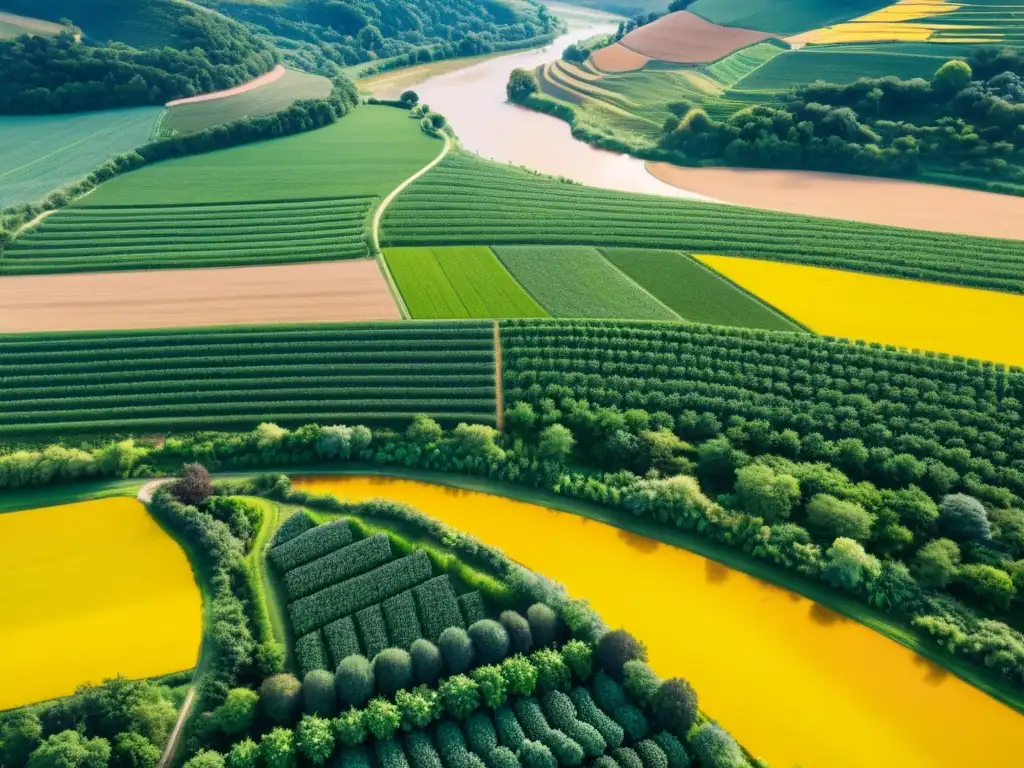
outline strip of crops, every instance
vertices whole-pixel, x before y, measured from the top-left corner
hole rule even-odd
[[[292,539],[274,547],[268,552],[268,556],[276,568],[283,572],[289,571],[326,555],[351,543],[352,537],[351,529],[347,520],[342,519],[310,529]]]
[[[614,192],[577,186],[462,154],[451,155],[397,199],[384,218],[384,244],[392,247],[449,244],[576,244],[662,248],[760,258],[1024,293],[1024,242],[953,235],[769,212],[739,207]]]
[[[0,336],[0,397],[6,405],[0,414],[0,433],[19,433],[151,429],[162,430],[252,426],[267,419],[295,425],[308,422],[400,424],[421,411],[447,422],[466,420],[493,423],[495,417],[493,332],[490,323],[458,323],[358,324],[163,331],[13,335]]]

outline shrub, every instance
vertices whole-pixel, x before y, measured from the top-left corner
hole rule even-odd
[[[621,747],[612,751],[611,755],[620,768],[644,768],[643,763],[639,756],[633,749],[626,747]]]
[[[490,715],[480,712],[475,712],[468,720],[465,727],[466,738],[470,749],[477,754],[486,758],[492,750],[499,746],[497,734]]]
[[[646,649],[633,635],[622,629],[606,632],[598,641],[596,648],[596,656],[600,667],[616,680],[621,681],[625,664],[629,661],[634,660],[646,661],[647,657]]]
[[[685,738],[697,717],[699,709],[698,695],[689,682],[681,678],[671,678],[661,683],[653,702],[653,707],[658,725],[679,738]]]
[[[506,704],[495,710],[494,717],[496,728],[501,744],[511,750],[518,752],[526,738],[518,719],[510,706]]]
[[[363,722],[367,730],[378,740],[384,740],[391,739],[401,726],[401,716],[398,706],[380,697],[376,697],[370,701],[363,713]]]
[[[611,712],[627,703],[625,692],[619,683],[603,672],[598,672],[594,679],[594,693],[598,706],[606,712]]]
[[[518,756],[524,768],[558,768],[558,763],[551,751],[546,745],[536,741],[524,740],[518,752]]]
[[[921,584],[933,588],[944,588],[951,582],[955,575],[960,562],[961,553],[956,543],[950,539],[940,538],[928,542],[917,552],[914,562],[914,572]]]
[[[443,657],[438,647],[428,640],[420,638],[416,640],[412,645],[409,651],[413,669],[413,676],[415,684],[423,684],[434,685],[441,673],[443,662]]]
[[[960,567],[955,578],[956,592],[965,593],[972,597],[974,601],[992,610],[1007,611],[1017,591],[1009,574],[1002,570],[985,564],[968,564]]]
[[[592,765],[592,768],[619,768],[618,764],[610,755],[603,755],[595,760]]]
[[[399,648],[387,648],[379,653],[373,660],[373,669],[377,690],[384,695],[392,695],[399,690],[411,687],[413,679],[413,668],[412,659],[409,653]]]
[[[529,622],[520,614],[514,611],[508,610],[500,613],[499,620],[509,636],[511,652],[523,654],[531,652],[533,646],[533,639]]]
[[[295,739],[295,745],[298,752],[314,765],[323,765],[330,757],[334,749],[335,737],[330,720],[315,716],[306,715],[301,720],[296,730]]]
[[[807,509],[807,528],[822,541],[831,542],[840,537],[848,538],[864,542],[870,535],[874,517],[856,502],[844,501],[827,494],[817,494],[809,501]]]
[[[248,733],[252,727],[259,702],[259,695],[255,692],[246,688],[236,688],[229,691],[223,703],[214,710],[211,716],[214,725],[221,731],[230,736]]]
[[[504,627],[498,622],[491,619],[484,619],[473,624],[469,627],[467,632],[472,642],[477,663],[482,664],[495,664],[500,662],[508,656],[510,647],[510,638]]]
[[[610,748],[614,749],[622,745],[625,735],[624,729],[597,706],[586,689],[582,688],[574,688],[569,695],[576,708],[577,716],[580,721],[593,727],[601,736]]]
[[[697,729],[689,742],[702,768],[738,768],[746,764],[741,750],[733,738],[717,724],[711,723],[706,723]]]
[[[483,764],[478,756],[468,752],[462,732],[458,724],[451,721],[443,721],[438,725],[436,733],[436,743],[443,762],[448,768],[483,768]]]
[[[201,463],[189,463],[182,466],[181,476],[172,483],[170,489],[171,493],[181,502],[188,505],[197,506],[213,494],[212,480],[208,471]]]
[[[559,651],[549,648],[543,648],[531,654],[530,661],[537,670],[537,687],[542,692],[554,690],[568,690],[571,685],[571,674]]]
[[[528,659],[521,655],[515,655],[505,660],[501,666],[502,675],[509,694],[516,696],[528,696],[533,694],[536,686],[538,674],[536,667]]]
[[[645,661],[631,660],[624,665],[623,672],[623,687],[632,698],[643,707],[647,707],[651,705],[659,689],[661,681]]]
[[[395,703],[399,710],[402,722],[402,728],[407,731],[423,728],[430,724],[437,715],[437,692],[422,686],[411,691],[401,690],[396,694]]]
[[[822,578],[832,586],[858,592],[867,583],[876,579],[881,574],[882,568],[880,561],[865,551],[863,545],[851,538],[838,537],[825,553],[825,561],[822,568]]]
[[[362,747],[344,749],[339,755],[334,764],[335,768],[373,768],[367,751]]]
[[[539,648],[544,648],[554,645],[558,638],[558,618],[554,610],[544,603],[535,603],[528,608],[527,618],[534,645]]]
[[[400,744],[394,740],[390,739],[383,741],[378,741],[375,746],[378,768],[410,768],[409,764]]]
[[[658,744],[651,740],[646,739],[637,743],[634,748],[635,751],[642,761],[644,768],[669,768],[668,760],[665,753]]]
[[[260,700],[264,711],[272,722],[280,724],[290,724],[295,722],[298,717],[302,702],[301,697],[301,682],[291,674],[282,673],[266,679],[262,684],[260,690]]]
[[[585,756],[581,746],[561,731],[556,729],[549,729],[543,736],[543,742],[552,752],[560,766],[580,766]]]
[[[302,688],[305,712],[324,718],[332,717],[337,714],[337,698],[334,675],[325,670],[315,670],[308,673],[303,679]]]
[[[581,682],[587,681],[592,673],[593,663],[593,648],[587,643],[580,640],[570,640],[561,649],[562,657],[574,677]]]
[[[294,736],[292,731],[285,728],[277,727],[264,734],[260,742],[260,752],[263,765],[267,768],[291,768],[295,765]]]
[[[512,703],[518,720],[527,738],[534,740],[543,740],[543,736],[551,729],[545,717],[538,701],[532,697],[518,698]]]
[[[354,747],[366,741],[368,733],[364,723],[363,710],[352,707],[331,722],[338,742],[346,747]]]
[[[298,536],[316,526],[316,524],[305,510],[298,510],[284,521],[277,530],[271,542],[271,548],[278,546]]]
[[[184,764],[183,768],[224,768],[225,762],[221,754],[212,750],[201,750]],[[97,768],[107,765],[106,761],[98,761],[94,762],[87,760],[79,764],[83,768]],[[37,751],[29,761],[28,768],[49,768],[50,764],[46,764],[37,762]],[[101,742],[106,746],[106,739],[92,739],[91,743]],[[54,762],[54,766],[67,764]],[[109,747],[106,748],[109,754]]]
[[[748,514],[762,518],[766,523],[771,524],[787,520],[801,496],[799,482],[791,475],[777,474],[772,468],[759,464],[753,464],[737,470],[734,492],[739,509]]]
[[[473,644],[467,632],[459,627],[450,627],[442,632],[438,640],[438,647],[444,660],[447,671],[453,675],[465,673],[471,668],[473,661]]]
[[[439,685],[438,693],[440,701],[445,710],[454,717],[460,720],[464,719],[479,707],[480,703],[479,687],[475,681],[463,674],[450,676]]]
[[[226,763],[229,768],[256,768],[258,764],[260,753],[259,747],[250,737],[235,743],[231,748],[226,758]]]
[[[489,768],[523,768],[515,753],[503,746],[498,746],[485,755],[485,760]]]
[[[668,768],[687,768],[691,762],[691,757],[679,739],[667,731],[661,731],[653,737],[653,741],[660,746],[667,759]]]
[[[603,754],[607,747],[606,741],[594,727],[579,719],[571,699],[563,693],[558,691],[553,691],[546,694],[543,698],[543,708],[550,725],[563,733],[577,743],[588,757],[595,758]]]
[[[963,494],[946,495],[940,503],[938,523],[941,531],[954,540],[961,542],[973,542],[988,541],[991,537],[991,525],[983,505],[976,498]]]
[[[491,665],[478,668],[471,673],[471,678],[478,684],[480,693],[487,707],[495,709],[506,701],[508,694],[507,686],[503,677],[501,667],[497,665]]]
[[[375,683],[372,665],[363,655],[353,654],[343,659],[338,665],[335,677],[335,682],[339,705],[343,707],[362,706],[373,696]]]
[[[624,730],[627,736],[633,741],[645,738],[648,732],[649,725],[647,719],[644,715],[636,706],[628,703],[614,710],[612,714],[614,719]]]
[[[407,755],[412,768],[444,768],[439,756],[430,739],[425,731],[415,731],[407,736],[405,744]]]

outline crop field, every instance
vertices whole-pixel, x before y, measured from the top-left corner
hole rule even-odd
[[[798,325],[688,256],[673,251],[619,248],[604,248],[600,251],[615,266],[683,318],[694,322],[788,331],[802,330]]]
[[[541,244],[647,247],[758,258],[1024,293],[1024,242],[954,235],[763,211],[753,209],[584,188],[457,152],[412,185],[388,210],[383,221],[383,243],[388,246],[423,246],[471,244],[510,245]],[[512,270],[530,292],[530,286]]]
[[[286,108],[295,101],[305,99],[324,98],[331,92],[331,82],[323,76],[287,69],[282,77],[252,90],[217,99],[176,105],[168,108],[160,124],[161,135],[189,134],[239,119],[270,114]]]
[[[161,109],[144,107],[73,114],[19,116],[0,116],[0,208],[22,203],[37,202],[53,191],[86,175],[114,155],[130,151],[148,142]]]
[[[736,258],[700,255],[701,261],[819,333],[1010,364],[1024,367],[1024,336],[1018,330],[1024,314],[1024,296],[853,273],[844,271]]]
[[[52,22],[5,12],[0,12],[0,40],[7,38],[14,38],[24,34],[46,36],[58,35],[64,28],[59,24]]]
[[[130,678],[144,678],[188,669],[196,664],[200,643],[202,610],[200,594],[185,554],[135,499],[114,498],[0,514],[0,555],[6,584],[0,592],[0,642],[5,662],[0,668],[0,710],[71,694],[79,685],[122,674]],[[74,652],[68,652],[68,641],[73,638]]]
[[[688,10],[717,24],[780,33],[795,33],[848,20],[886,6],[892,0],[846,0],[840,4],[832,0],[742,0],[698,0]]]
[[[516,279],[553,317],[587,317],[671,320],[679,317],[615,267],[595,248],[583,246],[495,246],[495,253]]]
[[[547,314],[512,278],[490,249],[481,246],[446,248],[394,248],[385,250],[385,259],[412,317],[419,319],[529,317],[543,317]]]
[[[464,322],[460,323],[401,323],[248,327],[225,329],[0,335],[0,398],[5,404],[0,416],[0,434],[19,434],[219,428],[250,428],[265,420],[294,425],[316,422],[388,424],[406,421],[424,412],[448,424],[462,420],[493,424],[495,416],[493,324]]]
[[[736,27],[726,27],[717,25],[686,11],[681,11],[666,15],[653,22],[634,29],[621,40],[620,45],[632,51],[657,60],[676,63],[695,64],[712,62],[727,56],[733,52],[764,40],[769,36],[764,32]]]

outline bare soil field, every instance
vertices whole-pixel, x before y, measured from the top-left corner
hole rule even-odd
[[[320,322],[400,319],[400,314],[375,260],[361,260],[276,266],[70,274],[0,277],[0,333],[73,330],[111,330],[288,322]]]
[[[724,57],[737,50],[775,36],[769,33],[732,27],[725,27],[714,24],[684,10],[666,15],[655,21],[631,32],[622,39],[621,44],[625,48],[651,58],[673,63],[688,64],[710,63]]]
[[[65,29],[62,25],[56,23],[6,12],[0,12],[0,39],[14,38],[24,34],[47,36],[55,36]]]
[[[595,51],[591,54],[591,62],[601,71],[611,73],[634,71],[642,69],[652,58],[629,49],[618,42]]]
[[[286,73],[284,65],[278,64],[270,71],[246,83],[229,89],[171,101],[167,103],[165,107],[171,107],[186,104],[210,101],[251,91],[255,89],[278,80]]]
[[[911,181],[818,172],[722,168],[686,168],[664,163],[648,163],[648,169],[654,177],[668,184],[724,202],[768,210],[949,233],[1024,240],[1024,198],[981,191]]]

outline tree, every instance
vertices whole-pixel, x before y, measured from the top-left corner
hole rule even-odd
[[[477,663],[486,665],[499,663],[508,655],[510,647],[510,641],[507,631],[500,623],[491,619],[482,619],[472,624],[467,631],[474,648],[474,657]]]
[[[522,401],[517,401],[513,407],[505,409],[505,429],[514,434],[522,436],[526,436],[532,429],[536,422],[537,416],[533,407],[530,403]]]
[[[632,635],[623,628],[605,633],[598,641],[596,648],[596,654],[600,667],[615,679],[621,681],[625,664],[632,660],[647,661],[647,649]]]
[[[414,641],[409,651],[413,667],[414,683],[432,685],[437,679],[441,673],[443,662],[443,658],[438,647],[426,639],[421,638]]]
[[[401,725],[401,714],[398,707],[393,703],[381,697],[376,697],[369,702],[363,713],[363,723],[370,734],[380,741],[384,741],[392,738]]]
[[[466,631],[458,627],[449,627],[442,632],[438,640],[438,647],[445,662],[445,666],[450,674],[460,674],[469,670],[472,666],[474,650],[472,641]]]
[[[502,675],[510,695],[519,696],[529,696],[533,694],[536,686],[538,673],[536,668],[526,657],[517,654],[505,660],[501,666]]]
[[[27,768],[107,768],[111,755],[110,743],[103,738],[88,739],[77,731],[67,730],[50,736],[33,751],[27,762]]]
[[[987,541],[991,539],[991,527],[984,506],[976,499],[963,493],[944,496],[939,505],[939,529],[950,538],[962,543]]]
[[[253,691],[246,688],[236,688],[229,691],[224,702],[213,711],[212,718],[214,725],[230,737],[250,732],[253,724],[260,697]]]
[[[260,752],[259,747],[250,737],[235,743],[231,748],[226,758],[227,768],[257,768]]]
[[[510,648],[513,653],[529,653],[533,647],[533,639],[529,623],[522,615],[514,611],[506,610],[500,614],[499,621],[506,630],[510,640]]]
[[[400,712],[403,730],[412,731],[424,728],[434,720],[436,713],[436,692],[424,686],[411,690],[401,690],[396,694],[395,703]]]
[[[494,710],[506,701],[508,694],[507,686],[502,673],[502,668],[498,665],[480,666],[469,675],[478,684],[480,693],[486,706]]]
[[[539,84],[535,75],[533,72],[520,68],[516,68],[511,73],[506,89],[508,99],[513,103],[521,104],[526,102],[529,97],[539,91]]]
[[[879,576],[881,572],[881,565],[878,559],[867,553],[861,544],[850,538],[838,537],[826,553],[822,574],[825,580],[833,586],[855,591],[868,581]]]
[[[171,485],[171,493],[182,503],[196,506],[214,493],[209,471],[201,464],[195,462],[183,465],[180,478]]]
[[[561,647],[561,655],[575,678],[580,682],[584,682],[589,679],[593,671],[593,647],[585,642],[574,638]]]
[[[410,108],[417,105],[419,102],[419,96],[414,90],[407,90],[400,95],[400,102]]]
[[[337,711],[337,700],[334,675],[325,670],[310,670],[303,679],[302,687],[304,710],[307,714],[317,715],[323,718],[333,717]]]
[[[375,689],[375,680],[371,663],[363,655],[354,654],[342,659],[336,670],[335,681],[339,704],[343,707],[362,706],[373,696]]]
[[[668,7],[669,13],[686,10],[696,0],[670,0]]]
[[[184,764],[184,768],[224,768],[225,764],[224,757],[218,752],[211,750],[202,750],[195,755]],[[266,768],[283,768],[280,766],[272,766],[268,764]]]
[[[708,722],[698,728],[689,742],[702,768],[736,768],[746,763],[742,751],[731,735],[715,723]]]
[[[973,73],[969,64],[965,61],[957,59],[946,62],[938,69],[933,77],[933,86],[943,94],[955,94],[962,90],[969,85],[973,77]]]
[[[437,421],[425,415],[421,414],[415,417],[406,431],[406,437],[411,441],[422,446],[438,443],[443,437],[444,433],[442,428]]]
[[[0,765],[20,766],[26,763],[30,755],[42,742],[42,725],[37,714],[27,710],[19,710],[7,715],[0,720]]]
[[[589,56],[589,52],[586,48],[575,43],[573,43],[563,50],[561,58],[565,61],[572,63],[583,63]]]
[[[623,672],[623,687],[639,705],[647,707],[652,704],[662,682],[645,661],[631,660],[624,665]]]
[[[124,732],[116,736],[113,752],[113,764],[119,768],[154,768],[159,762],[161,755],[161,751],[141,734],[132,732]]]
[[[670,733],[680,738],[684,738],[696,720],[698,711],[698,699],[697,694],[689,682],[681,678],[671,678],[662,682],[655,696],[652,707],[659,725]]]
[[[987,608],[1002,611],[1008,610],[1016,594],[1016,590],[1012,579],[1008,573],[992,566],[983,564],[970,564],[959,567],[955,577],[955,583],[958,592],[965,593]]]
[[[479,707],[480,701],[479,685],[469,677],[463,674],[456,674],[443,681],[438,690],[439,699],[446,711],[458,720],[463,720]]]
[[[379,28],[373,25],[367,25],[360,30],[357,36],[357,39],[361,47],[369,51],[377,51],[384,46],[384,38]]]
[[[337,718],[332,723],[337,740],[345,747],[355,747],[366,741],[368,735],[364,720],[363,710],[352,707]]]
[[[554,645],[558,638],[559,630],[558,616],[549,606],[543,603],[535,603],[527,609],[527,618],[530,628],[532,638],[535,646],[541,648]]]
[[[537,670],[537,688],[542,692],[547,692],[557,690],[567,691],[571,685],[571,672],[559,652],[552,648],[543,648],[532,653],[529,660]]]
[[[807,508],[807,528],[822,541],[832,541],[838,537],[843,537],[861,541],[866,540],[870,535],[874,517],[857,503],[838,499],[833,496],[825,494],[817,494],[810,501]]]
[[[283,673],[266,679],[262,684],[260,690],[260,700],[264,711],[272,722],[280,724],[293,724],[298,717],[302,702],[301,697],[301,682],[291,674]]]
[[[373,662],[373,667],[377,690],[382,694],[389,696],[393,695],[399,690],[411,687],[413,680],[413,662],[409,653],[399,648],[387,648],[378,653]]]
[[[561,424],[548,425],[540,434],[538,446],[538,455],[541,459],[558,463],[563,463],[570,457],[576,441],[571,430]]]
[[[260,752],[264,768],[295,768],[294,735],[290,729],[276,727],[262,736],[260,743]]]
[[[770,524],[788,519],[794,506],[799,502],[801,494],[798,481],[790,475],[778,474],[769,467],[757,464],[753,464],[738,470],[734,493],[740,509],[748,514],[760,517],[766,522]]]
[[[930,541],[921,548],[914,559],[914,571],[916,576],[923,585],[934,588],[945,588],[952,580],[955,575],[960,562],[961,553],[956,543],[949,539],[941,538]]]

